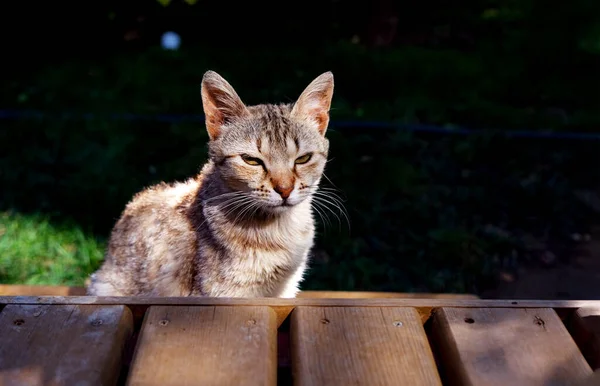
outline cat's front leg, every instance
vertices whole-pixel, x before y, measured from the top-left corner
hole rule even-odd
[[[279,297],[282,298],[295,298],[300,291],[297,285],[291,285],[284,289],[284,290]]]
[[[109,297],[120,296],[125,296],[125,294],[116,287],[113,283],[109,281],[104,277],[103,272],[99,272],[91,275],[87,284],[86,293],[89,296]]]
[[[306,272],[308,252],[303,259],[302,262],[293,274],[287,278],[282,287],[282,289],[276,297],[283,298],[295,298],[300,291],[299,286],[301,281],[303,280],[305,270]]]

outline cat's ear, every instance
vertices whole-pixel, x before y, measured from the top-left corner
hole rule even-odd
[[[329,110],[330,110],[334,86],[334,78],[332,72],[326,72],[313,80],[303,92],[292,109],[291,116],[295,119],[301,120],[315,126],[323,136],[329,123]]]
[[[208,133],[211,140],[215,140],[221,133],[221,127],[235,119],[245,117],[250,114],[246,107],[234,89],[227,81],[214,71],[207,71],[204,75],[202,81],[201,92],[203,107],[205,115],[205,122]]]

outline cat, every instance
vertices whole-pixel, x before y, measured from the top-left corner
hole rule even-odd
[[[184,182],[161,183],[137,193],[127,205],[112,230],[102,265],[88,280],[87,294],[93,296],[147,296],[160,297],[183,296],[232,297],[271,297],[292,298],[296,296],[308,266],[309,254],[314,242],[315,226],[311,202],[318,188],[328,156],[329,142],[326,136],[334,85],[333,74],[327,71],[312,81],[293,104],[246,106],[231,85],[215,71],[207,71],[202,78],[201,95],[208,137],[208,160],[197,176]]]

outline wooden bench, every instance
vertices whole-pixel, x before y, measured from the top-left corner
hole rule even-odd
[[[370,293],[306,293],[298,299],[131,298],[101,298],[81,296],[0,296],[0,385],[285,385],[581,385],[600,385],[600,379],[592,371],[600,366],[600,301],[540,301],[482,300],[471,297],[445,296],[435,299]]]

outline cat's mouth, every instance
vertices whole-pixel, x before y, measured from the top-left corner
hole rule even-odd
[[[300,197],[291,197],[283,199],[277,200],[269,200],[264,203],[267,208],[274,211],[279,212],[291,209],[291,208],[295,207],[299,204],[304,201],[306,197],[298,196]]]
[[[280,212],[288,210],[295,206],[297,203],[292,202],[288,200],[283,200],[278,203],[269,205],[269,209],[275,212]]]

